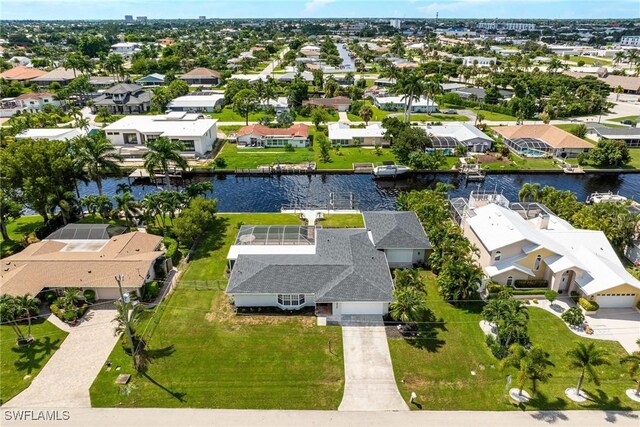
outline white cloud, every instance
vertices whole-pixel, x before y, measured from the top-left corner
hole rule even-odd
[[[311,0],[305,4],[305,11],[309,12],[317,10],[322,8],[328,4],[334,3],[337,0]]]

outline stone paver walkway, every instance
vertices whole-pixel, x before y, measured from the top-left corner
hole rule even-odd
[[[352,327],[348,323],[342,327],[345,371],[345,387],[342,401],[339,407],[338,411],[405,411],[410,410],[397,389],[390,355],[385,328],[380,317],[377,323],[365,323],[366,326],[360,325],[356,321]]]
[[[351,121],[348,116],[347,113],[348,112],[338,112],[339,116],[339,122],[351,123]]]
[[[117,340],[114,334],[114,326],[113,322],[116,312],[112,305],[104,305],[88,311],[80,324],[71,328],[69,335],[27,389],[5,404],[4,407],[54,407],[58,408],[77,407],[91,407],[89,389],[110,354]]]

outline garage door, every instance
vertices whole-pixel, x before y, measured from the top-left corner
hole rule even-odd
[[[614,294],[608,295],[606,294],[601,296],[597,296],[595,300],[601,308],[625,308],[632,307],[634,302],[636,298],[636,294]]]
[[[387,250],[386,253],[389,264],[396,263],[412,263],[413,257],[413,249],[394,249],[392,250]]]
[[[384,303],[376,302],[364,302],[360,303],[352,302],[345,302],[341,304],[341,314],[353,315],[362,314],[381,315],[383,314],[383,307]]]

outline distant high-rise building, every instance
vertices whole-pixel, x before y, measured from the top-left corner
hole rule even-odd
[[[147,16],[137,16],[136,19],[137,22],[147,22]]]
[[[199,20],[206,20],[206,16],[202,15],[200,17],[199,15]]]
[[[389,21],[389,25],[394,28],[399,29],[401,28],[402,22],[400,19],[390,19]]]
[[[124,20],[125,18],[125,22],[133,22],[133,16],[131,15],[125,15]]]

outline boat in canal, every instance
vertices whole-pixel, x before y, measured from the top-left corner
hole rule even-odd
[[[627,202],[628,198],[619,194],[609,191],[601,193],[597,192],[593,193],[587,198],[586,203],[590,204],[607,203],[618,203]]]
[[[376,165],[373,169],[373,175],[379,178],[390,177],[394,177],[405,174],[411,170],[409,167],[401,165],[397,165],[393,163],[383,162],[382,164]]]

